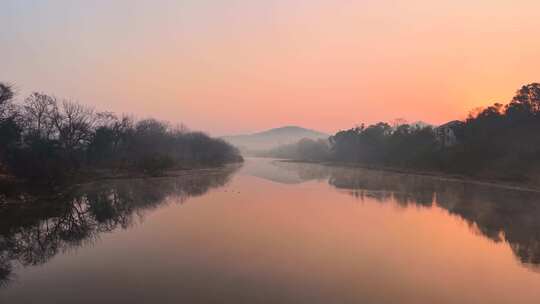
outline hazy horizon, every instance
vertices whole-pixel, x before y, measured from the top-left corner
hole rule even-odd
[[[146,1],[39,2],[6,0],[0,11],[0,55],[3,62],[0,71],[0,80],[15,84],[21,98],[35,90],[75,100],[102,110],[132,114],[141,118],[154,117],[221,136],[256,132],[286,125],[296,125],[332,134],[362,122],[371,123],[401,118],[411,121],[420,120],[435,124],[465,117],[471,109],[497,102],[507,102],[521,85],[537,81],[540,60],[536,54],[540,43],[535,37],[540,21],[535,15],[540,6],[538,1],[454,1],[447,3],[420,1],[369,1],[342,3],[331,1]]]

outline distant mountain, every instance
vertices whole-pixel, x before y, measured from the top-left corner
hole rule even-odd
[[[236,146],[245,153],[250,152],[268,150],[283,145],[294,143],[304,138],[315,139],[324,139],[329,137],[329,135],[321,132],[296,126],[287,126],[256,133],[221,137],[226,141]]]

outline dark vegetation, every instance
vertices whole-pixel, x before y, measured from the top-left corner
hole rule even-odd
[[[540,180],[540,108],[540,84],[533,83],[522,87],[507,105],[496,103],[491,106],[471,112],[466,120],[435,128],[427,126],[411,125],[403,123],[391,125],[383,122],[367,126],[363,125],[337,133],[329,138],[329,143],[323,142],[305,141],[273,150],[264,156],[296,159],[356,163],[365,165],[396,167],[417,170],[436,171],[482,178],[497,179],[538,184]]]
[[[166,123],[151,119],[137,121],[127,116],[120,117],[108,112],[96,112],[92,109],[80,104],[40,93],[33,93],[21,103],[14,102],[14,94],[10,85],[0,83],[0,173],[9,174],[29,181],[46,182],[58,182],[85,173],[105,170],[139,172],[151,175],[158,175],[169,169],[176,169],[215,166],[243,160],[237,149],[220,139],[214,139],[201,132],[193,132],[181,127],[174,128]]]

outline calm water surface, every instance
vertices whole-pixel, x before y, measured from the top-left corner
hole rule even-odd
[[[540,303],[540,194],[438,179],[349,168],[337,168],[311,164],[287,163],[261,159],[248,159],[241,168],[232,167],[174,178],[146,179],[100,182],[71,189],[37,203],[0,210],[0,303],[344,303]]]

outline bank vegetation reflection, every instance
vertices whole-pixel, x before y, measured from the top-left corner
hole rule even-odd
[[[382,203],[394,202],[402,207],[415,206],[432,207],[436,205],[447,210],[451,214],[461,217],[476,231],[495,242],[507,242],[518,259],[524,266],[536,271],[540,270],[540,193],[532,191],[520,191],[506,187],[499,187],[491,185],[417,175],[363,169],[326,166],[310,164],[285,162],[274,162],[275,165],[295,173],[302,181],[317,180],[328,180],[329,184],[348,193],[361,200],[369,199]]]
[[[13,278],[16,265],[26,266],[39,265],[45,263],[57,254],[71,250],[94,242],[101,233],[111,232],[116,229],[126,229],[144,217],[145,213],[170,202],[182,203],[191,197],[203,195],[210,189],[225,185],[238,167],[231,166],[223,169],[209,170],[203,173],[189,174],[172,178],[113,180],[83,185],[61,193],[48,194],[46,199],[43,193],[38,194],[21,191],[13,191],[8,195],[0,198],[4,206],[0,210],[0,286],[6,286]]]

